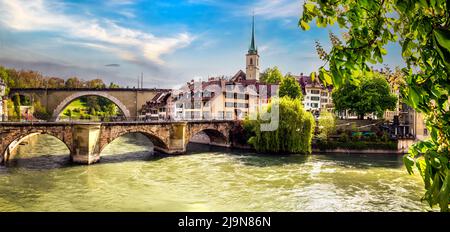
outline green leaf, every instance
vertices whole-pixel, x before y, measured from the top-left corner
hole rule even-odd
[[[309,24],[302,20],[301,19],[300,24],[301,28],[304,30],[309,30],[310,28]]]
[[[413,167],[415,162],[413,158],[408,155],[410,154],[407,154],[403,156],[403,161],[405,165],[406,169],[407,167],[408,174],[413,174],[413,172],[412,167]]]
[[[315,7],[316,6],[312,3],[306,3],[305,2],[304,7],[308,12],[313,12]]]
[[[313,71],[310,75],[312,81],[314,81],[316,77],[315,71],[314,73]]]
[[[323,77],[326,83],[329,84],[333,84],[332,79],[332,78],[328,73],[327,71],[323,69]]]
[[[450,184],[450,172],[448,169],[446,175],[446,176],[442,186],[439,193],[439,205],[442,212],[448,212],[449,208],[448,207],[449,202]]]
[[[420,99],[420,97],[414,88],[411,88],[409,92],[409,99],[412,104],[415,109],[419,103]]]
[[[442,29],[435,29],[434,32],[435,37],[440,46],[441,46],[449,51],[450,51],[450,31]]]

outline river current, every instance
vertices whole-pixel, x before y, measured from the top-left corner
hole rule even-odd
[[[130,134],[121,137],[110,143],[102,153],[100,163],[88,166],[71,164],[69,160],[69,152],[63,143],[51,136],[39,135],[36,140],[20,146],[17,154],[13,160],[5,166],[0,166],[0,211],[426,211],[430,208],[419,200],[423,194],[423,183],[419,175],[409,176],[402,163],[401,155],[322,155],[300,156],[258,155],[246,152],[220,149],[214,149],[202,146],[190,145],[190,151],[186,155],[174,156],[167,156],[151,153],[152,145],[144,136],[137,134]]]

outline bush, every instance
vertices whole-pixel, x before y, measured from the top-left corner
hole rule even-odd
[[[39,101],[35,101],[33,107],[34,111],[33,116],[38,119],[45,120],[46,120],[50,119],[50,115],[47,111],[45,107],[43,107]]]
[[[343,142],[344,143],[349,141],[349,137],[347,133],[343,132],[345,133],[340,134],[340,137],[338,139],[339,142]]]
[[[325,111],[320,113],[320,117],[318,119],[319,134],[318,137],[327,139],[328,138],[330,134],[334,133],[335,129],[335,118],[334,114]]]

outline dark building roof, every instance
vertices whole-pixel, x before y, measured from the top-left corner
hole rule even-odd
[[[303,94],[306,94],[306,87],[311,88],[315,88],[313,87],[320,88],[328,88],[329,92],[330,91],[332,90],[332,86],[324,87],[324,86],[317,77],[313,81],[312,78],[309,76],[303,75],[303,73],[302,72],[299,76],[295,76],[295,77],[302,88]]]

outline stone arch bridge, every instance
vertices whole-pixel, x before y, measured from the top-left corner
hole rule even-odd
[[[106,88],[102,89],[84,88],[36,88],[12,88],[9,93],[10,97],[16,94],[28,97],[33,101],[39,101],[52,116],[51,121],[55,121],[58,120],[59,115],[69,103],[78,98],[84,96],[100,96],[108,99],[117,105],[126,118],[134,117],[138,116],[142,106],[149,100],[153,98],[157,93],[170,91],[166,89],[158,89],[154,88],[150,89],[118,88]]]
[[[140,133],[146,136],[153,144],[156,151],[168,154],[180,154],[185,152],[190,138],[200,132],[204,132],[210,139],[210,145],[226,146],[230,147],[232,143],[230,137],[230,132],[235,125],[235,121],[190,121],[186,122],[116,122],[94,123],[68,122],[0,122],[0,162],[3,163],[12,158],[11,155],[16,146],[21,143],[24,139],[37,134],[47,134],[55,137],[64,143],[70,152],[71,160],[76,163],[89,164],[99,161],[101,151],[111,142],[117,138],[128,133]]]

